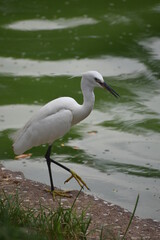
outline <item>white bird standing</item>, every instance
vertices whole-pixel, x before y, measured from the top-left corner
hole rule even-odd
[[[77,181],[81,187],[84,186],[89,189],[85,182],[72,170],[50,158],[52,145],[55,140],[65,135],[70,129],[74,125],[78,123],[88,116],[92,110],[94,105],[95,100],[94,91],[93,93],[95,87],[99,87],[104,88],[116,97],[120,96],[109,86],[104,82],[103,78],[99,72],[95,71],[88,71],[82,75],[81,84],[81,88],[83,95],[83,104],[81,105],[76,102],[73,98],[67,97],[61,97],[51,101],[45,105],[28,121],[24,127],[17,132],[13,138],[14,141],[13,146],[14,153],[18,155],[23,153],[33,147],[38,146],[42,144],[48,144],[49,146],[45,156],[47,162],[50,180],[51,188],[51,192],[55,194],[60,194],[55,189],[53,182],[51,168],[51,163],[54,163],[59,166],[71,173],[71,177],[70,177],[64,182],[68,182],[73,176]]]

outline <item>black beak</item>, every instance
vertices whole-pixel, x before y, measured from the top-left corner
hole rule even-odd
[[[114,96],[117,98],[120,97],[118,93],[116,93],[116,91],[112,89],[109,85],[106,84],[106,82],[102,82],[104,83],[101,83],[101,86],[107,90]]]

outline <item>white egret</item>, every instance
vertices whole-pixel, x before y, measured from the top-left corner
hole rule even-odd
[[[68,182],[71,178],[75,178],[81,187],[84,186],[89,189],[85,182],[73,171],[60,163],[50,158],[52,145],[55,140],[65,135],[70,129],[74,125],[78,123],[88,116],[92,110],[94,105],[95,97],[93,92],[95,87],[99,87],[104,88],[116,97],[120,97],[111,87],[107,85],[100,73],[96,71],[88,71],[82,75],[81,84],[81,88],[83,95],[83,104],[81,105],[76,102],[73,98],[67,97],[61,97],[51,101],[45,105],[28,121],[24,127],[17,132],[13,138],[14,141],[13,146],[14,153],[18,155],[23,153],[33,147],[38,146],[42,144],[48,144],[49,146],[45,156],[47,163],[49,173],[51,188],[51,192],[55,194],[57,193],[54,187],[52,176],[51,167],[51,163],[54,163],[59,166],[71,173],[71,176],[64,182]]]

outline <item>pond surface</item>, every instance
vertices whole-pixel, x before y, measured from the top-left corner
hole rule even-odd
[[[43,182],[49,183],[46,164],[43,157],[47,148],[45,145],[30,150],[32,158],[14,162],[14,156],[9,135],[17,129],[23,126],[28,119],[45,103],[55,98],[63,96],[71,96],[81,104],[83,100],[80,89],[80,74],[89,70],[97,70],[103,75],[105,80],[119,93],[121,99],[116,99],[108,93],[101,89],[95,89],[96,99],[95,108],[89,117],[78,125],[72,128],[68,134],[54,143],[53,152],[53,158],[72,168],[85,179],[93,194],[132,211],[138,192],[140,196],[140,201],[136,214],[142,217],[160,220],[160,101],[160,74],[159,70],[160,60],[160,33],[159,29],[160,15],[160,4],[158,0],[129,1],[125,0],[119,1],[78,1],[46,1],[38,0],[30,1],[2,0],[0,6],[0,139],[0,159],[5,166],[10,169],[23,171],[26,177]],[[68,175],[63,170],[53,166],[55,185],[64,188],[79,189],[76,183],[72,181],[64,186],[63,182]]]

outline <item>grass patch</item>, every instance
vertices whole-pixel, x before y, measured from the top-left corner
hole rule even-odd
[[[83,209],[79,214],[74,207],[76,201],[80,193],[80,191],[78,194],[70,208],[65,208],[59,203],[58,208],[54,211],[47,207],[40,205],[38,210],[34,208],[24,208],[22,203],[19,198],[17,194],[13,196],[5,194],[5,191],[0,197],[0,240],[16,240],[21,239],[26,240],[30,240],[34,239],[39,240],[72,240],[86,240],[89,233],[88,229],[91,222],[91,217],[86,216],[86,213]],[[124,240],[129,228],[131,224],[136,210],[139,199],[139,195],[138,195],[135,206],[128,225],[125,232],[123,237],[115,236],[112,230],[108,229],[102,229],[99,238],[100,240],[105,239],[122,239]]]
[[[11,240],[20,239],[46,239],[50,239],[59,240],[64,239],[68,240],[71,239],[75,240],[80,239],[86,239],[87,233],[91,218],[86,216],[85,212],[83,210],[79,215],[74,208],[75,200],[71,208],[64,209],[60,204],[54,213],[51,209],[41,205],[40,206],[39,210],[32,208],[23,208],[21,203],[17,195],[14,196],[3,194],[0,199],[0,240],[6,240],[13,239]]]

